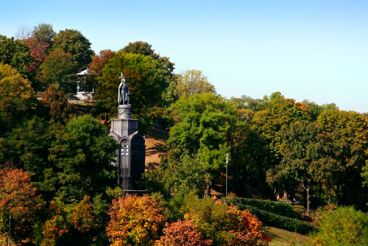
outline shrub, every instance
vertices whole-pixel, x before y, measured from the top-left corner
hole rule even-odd
[[[239,211],[236,207],[227,205],[218,201],[215,202],[209,198],[200,199],[193,196],[191,199],[187,199],[184,206],[186,211],[185,218],[193,220],[205,237],[206,238],[213,240],[214,245],[263,245],[263,236],[261,231],[262,223],[253,215],[247,211]]]
[[[323,213],[321,218],[319,222],[319,232],[312,236],[312,238],[315,244],[323,246],[326,245],[342,245],[346,246],[353,245],[368,245],[368,215],[362,212],[358,211],[351,207],[340,207],[335,210],[331,212],[327,211]]]
[[[191,246],[212,245],[211,240],[204,240],[202,233],[198,229],[198,227],[194,224],[192,220],[185,220],[183,221],[179,220],[168,225],[164,230],[164,235],[157,241],[155,243],[156,246],[165,246],[178,245],[178,246],[182,245]]]

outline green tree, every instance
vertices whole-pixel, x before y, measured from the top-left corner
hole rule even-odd
[[[108,136],[106,128],[98,122],[98,120],[89,115],[85,115],[71,119],[66,125],[65,128],[51,145],[49,159],[53,165],[44,170],[45,175],[44,190],[56,193],[56,197],[60,198],[66,203],[82,199],[84,195],[89,195],[92,197],[105,192],[106,188],[113,185],[115,180],[115,173],[112,166],[110,165],[116,146],[112,138]]]
[[[216,94],[215,87],[208,81],[207,77],[203,75],[201,71],[192,69],[194,70],[188,70],[182,73],[177,75],[168,88],[167,96],[172,98],[167,100],[175,101],[182,97],[188,97],[195,94],[206,93],[211,93]]]
[[[207,188],[209,190],[211,181],[225,165],[225,158],[227,153],[229,153],[229,142],[237,120],[234,106],[222,98],[213,94],[197,94],[187,98],[182,98],[173,105],[171,114],[175,122],[174,126],[170,130],[170,136],[168,140],[168,146],[170,150],[168,156],[174,160],[179,160],[186,156],[195,157],[197,161],[194,165],[199,165],[207,177]]]
[[[325,212],[319,222],[319,232],[315,234],[312,238],[315,244],[323,246],[331,245],[342,246],[349,246],[368,245],[368,215],[362,212],[358,211],[351,207],[340,207],[335,210],[331,212]]]
[[[267,161],[267,165],[271,170],[279,165],[282,160],[282,154],[284,131],[287,130],[292,123],[298,121],[303,121],[310,122],[310,117],[307,108],[303,107],[297,103],[292,99],[285,98],[281,93],[277,92],[272,94],[269,98],[264,98],[265,105],[263,110],[257,111],[251,119],[252,124],[254,125],[261,138],[265,140],[267,145],[267,149],[269,153]],[[280,188],[294,188],[284,185]],[[284,192],[290,191],[290,189],[284,189]]]
[[[362,187],[362,181],[361,173],[367,159],[368,139],[368,119],[365,115],[354,112],[341,111],[337,109],[328,109],[323,111],[318,117],[316,122],[317,130],[317,141],[318,145],[316,151],[318,154],[312,164],[312,171],[315,178],[322,183],[329,197],[340,204],[352,205],[353,204],[360,207],[364,207],[367,201],[366,192]]]
[[[0,63],[7,64],[11,66],[24,76],[29,79],[33,76],[30,72],[30,66],[32,62],[32,58],[29,51],[28,47],[12,37],[8,39],[6,36],[0,35]]]
[[[47,43],[51,46],[52,44],[53,39],[56,34],[51,24],[47,24],[43,23],[34,27],[32,34],[33,37],[40,41],[43,41]]]
[[[311,169],[312,162],[315,160],[317,146],[316,141],[317,130],[314,122],[302,121],[296,121],[291,123],[288,128],[284,128],[281,132],[281,142],[279,146],[279,151],[281,155],[281,161],[277,166],[269,170],[267,174],[267,180],[270,185],[274,187],[281,187],[282,190],[289,190],[293,195],[300,186],[304,192],[306,190],[307,209],[309,213],[309,201],[310,189],[314,181]]]
[[[73,91],[75,86],[75,82],[73,80],[73,76],[76,71],[78,64],[73,60],[73,56],[69,53],[64,52],[62,49],[53,49],[41,65],[38,73],[37,78],[41,83],[42,88],[45,89],[52,84],[56,84],[60,86],[64,91],[69,92]]]
[[[88,39],[84,36],[79,31],[70,29],[65,29],[56,34],[53,39],[54,44],[53,45],[53,49],[62,49],[66,53],[70,53],[72,56],[72,60],[77,63],[77,67],[75,71],[81,70],[86,68],[91,61],[92,57],[94,53],[91,48],[91,44]]]
[[[174,63],[171,62],[168,57],[162,57],[152,49],[152,47],[149,43],[142,41],[135,41],[137,42],[132,42],[125,46],[121,51],[125,53],[129,53],[140,54],[145,56],[149,56],[156,60],[160,63],[162,67],[164,67],[170,71],[170,73],[172,73],[174,69]]]
[[[133,105],[132,108],[133,113],[137,115],[143,120],[149,118],[154,111],[155,107],[161,106],[163,102],[162,98],[163,94],[169,83],[171,75],[170,70],[164,67],[156,60],[149,56],[145,56],[140,54],[126,53],[119,52],[116,56],[109,61],[104,67],[102,71],[102,75],[98,78],[99,84],[98,88],[96,90],[96,99],[101,111],[109,113],[111,115],[115,115],[117,111],[117,91],[120,81],[119,77],[121,72],[123,72],[130,91],[130,103]]]

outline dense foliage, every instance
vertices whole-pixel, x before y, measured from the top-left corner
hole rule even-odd
[[[18,40],[0,34],[0,243],[38,245],[105,245],[110,244],[179,245],[261,245],[265,243],[260,220],[265,224],[303,233],[320,230],[315,237],[317,245],[364,245],[366,236],[366,215],[353,209],[368,211],[368,114],[340,110],[335,104],[319,105],[308,101],[298,102],[277,92],[258,100],[247,96],[228,99],[216,94],[216,90],[201,71],[193,69],[175,75],[174,65],[168,57],[162,56],[147,43],[140,41],[130,43],[118,51],[104,50],[95,55],[87,38],[79,30],[67,29],[55,32],[51,24],[40,24],[34,28],[31,34]],[[111,165],[117,146],[110,136],[107,126],[117,110],[117,90],[123,72],[129,88],[133,116],[139,120],[142,132],[163,133],[168,136],[163,145],[152,147],[160,150],[160,164],[150,166],[143,179],[148,194],[141,197],[126,196],[116,184],[116,171]],[[77,100],[72,95],[76,88],[76,73],[87,68],[89,74],[85,81],[95,92],[93,100],[86,102]],[[318,224],[309,223],[314,210],[327,204],[348,205],[355,208],[340,208],[324,215]],[[232,192],[238,198],[225,200],[229,205],[216,199]],[[295,204],[303,211],[295,213]]]
[[[325,211],[321,218],[319,222],[319,232],[315,234],[313,238],[316,245],[342,245],[346,246],[361,245],[368,245],[368,215],[359,211],[357,211],[351,207],[340,207],[333,211]]]

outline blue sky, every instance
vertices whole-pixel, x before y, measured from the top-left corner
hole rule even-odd
[[[119,50],[130,42],[140,40],[149,42],[157,52],[164,56],[168,56],[176,65],[176,72],[192,69],[201,69],[220,94],[226,97],[247,95],[257,99],[276,91],[299,101],[306,99],[320,104],[335,103],[342,109],[368,113],[368,1],[310,0],[255,0],[251,1],[213,0],[160,1],[148,0],[42,0],[3,0],[0,4],[1,8],[0,23],[0,33],[11,37],[22,29],[31,29],[39,23],[51,23],[56,31],[67,28],[78,29],[91,41],[93,49],[97,52],[102,49]]]

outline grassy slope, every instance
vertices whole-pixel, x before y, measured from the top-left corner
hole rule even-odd
[[[304,235],[297,233],[287,231],[279,228],[266,226],[264,229],[265,233],[271,240],[269,243],[270,246],[288,246],[292,245],[301,246],[306,246],[311,245],[311,243],[308,237]]]

